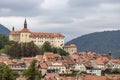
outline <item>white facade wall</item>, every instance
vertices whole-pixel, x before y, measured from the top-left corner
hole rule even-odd
[[[82,64],[75,64],[75,65],[74,69],[77,70],[82,71],[86,71],[86,67]]]
[[[46,41],[50,42],[50,43],[52,46],[62,48],[63,47],[64,43],[64,38],[60,38],[62,37],[58,38],[54,37],[56,38],[50,38],[40,37],[32,38],[31,36],[30,40],[34,42],[37,46],[41,47]],[[61,45],[62,43],[63,45]]]
[[[106,68],[104,64],[97,64],[97,68],[102,69],[102,68]]]
[[[87,73],[89,74],[93,74],[99,76],[101,76],[101,70],[99,69],[100,70],[96,69],[87,69]]]
[[[30,42],[30,33],[20,33],[20,42],[26,43],[24,42]]]
[[[24,42],[29,42],[33,41],[38,47],[41,47],[46,41],[50,42],[50,44],[54,47],[62,48],[64,45],[64,37],[53,37],[55,38],[47,37],[30,37],[31,33],[27,32],[23,32],[19,34],[10,34],[9,36],[9,40],[10,40],[26,43]]]
[[[64,66],[59,66],[55,65],[57,66],[49,66],[48,69],[56,69],[54,70],[58,69],[58,73],[62,74],[60,73],[66,73],[66,67]]]
[[[19,41],[20,39],[20,35],[18,34],[14,34],[16,35],[11,35],[9,36],[9,40],[14,41]]]

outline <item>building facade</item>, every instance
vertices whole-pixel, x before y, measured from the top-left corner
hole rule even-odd
[[[67,52],[72,55],[72,54],[77,52],[77,46],[75,44],[71,44],[67,46],[64,46],[63,49]]]
[[[23,29],[19,31],[15,31],[13,26],[12,32],[11,30],[9,37],[9,40],[15,41],[21,43],[27,43],[32,41],[39,47],[41,47],[44,43],[45,42],[47,41],[51,43],[50,44],[54,47],[57,47],[62,48],[64,45],[64,37],[65,39],[64,35],[63,35],[60,33],[53,33],[39,32],[32,32],[27,28],[27,24],[26,19],[24,23],[24,28]]]

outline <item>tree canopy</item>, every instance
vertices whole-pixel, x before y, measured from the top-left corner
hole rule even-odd
[[[9,41],[9,40],[8,36],[4,34],[0,34],[0,52],[4,53],[2,52],[4,52],[4,48],[9,45],[14,44],[14,41]]]
[[[6,64],[2,63],[0,63],[0,80],[15,80],[17,76],[18,78],[19,74],[18,73],[11,70]]]
[[[61,48],[53,47],[52,47],[50,43],[46,41],[43,45],[40,50],[40,53],[44,54],[44,52],[51,52],[56,53],[62,56],[70,55],[66,52],[66,51]]]
[[[8,42],[9,41],[8,36],[4,35],[5,34],[0,34],[0,49],[4,48],[5,44],[6,46]]]
[[[34,62],[33,60],[29,68],[24,70],[23,74],[27,79],[28,80],[41,80],[41,76],[42,77],[40,72],[36,66],[36,62],[38,61],[34,60]]]
[[[31,57],[35,56],[39,54],[39,48],[32,42],[26,43],[22,43],[14,42],[16,43],[10,46],[7,46],[5,49],[6,53],[12,57],[15,58],[27,57]]]

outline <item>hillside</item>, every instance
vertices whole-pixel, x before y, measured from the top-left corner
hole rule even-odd
[[[73,43],[77,45],[78,49],[78,51],[93,51],[99,53],[108,53],[106,54],[111,53],[113,54],[111,55],[115,57],[120,56],[120,30],[117,31],[111,31],[97,32],[85,35],[82,36],[74,39],[66,43],[66,45]]]
[[[4,26],[0,24],[0,34],[4,34],[9,35],[10,30],[8,29]]]

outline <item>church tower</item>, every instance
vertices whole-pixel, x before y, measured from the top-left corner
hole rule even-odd
[[[24,28],[21,30],[20,35],[20,42],[25,43],[30,42],[30,35],[31,33],[27,27],[27,22],[25,18],[24,24]]]
[[[24,27],[25,28],[27,28],[27,22],[25,18]]]

